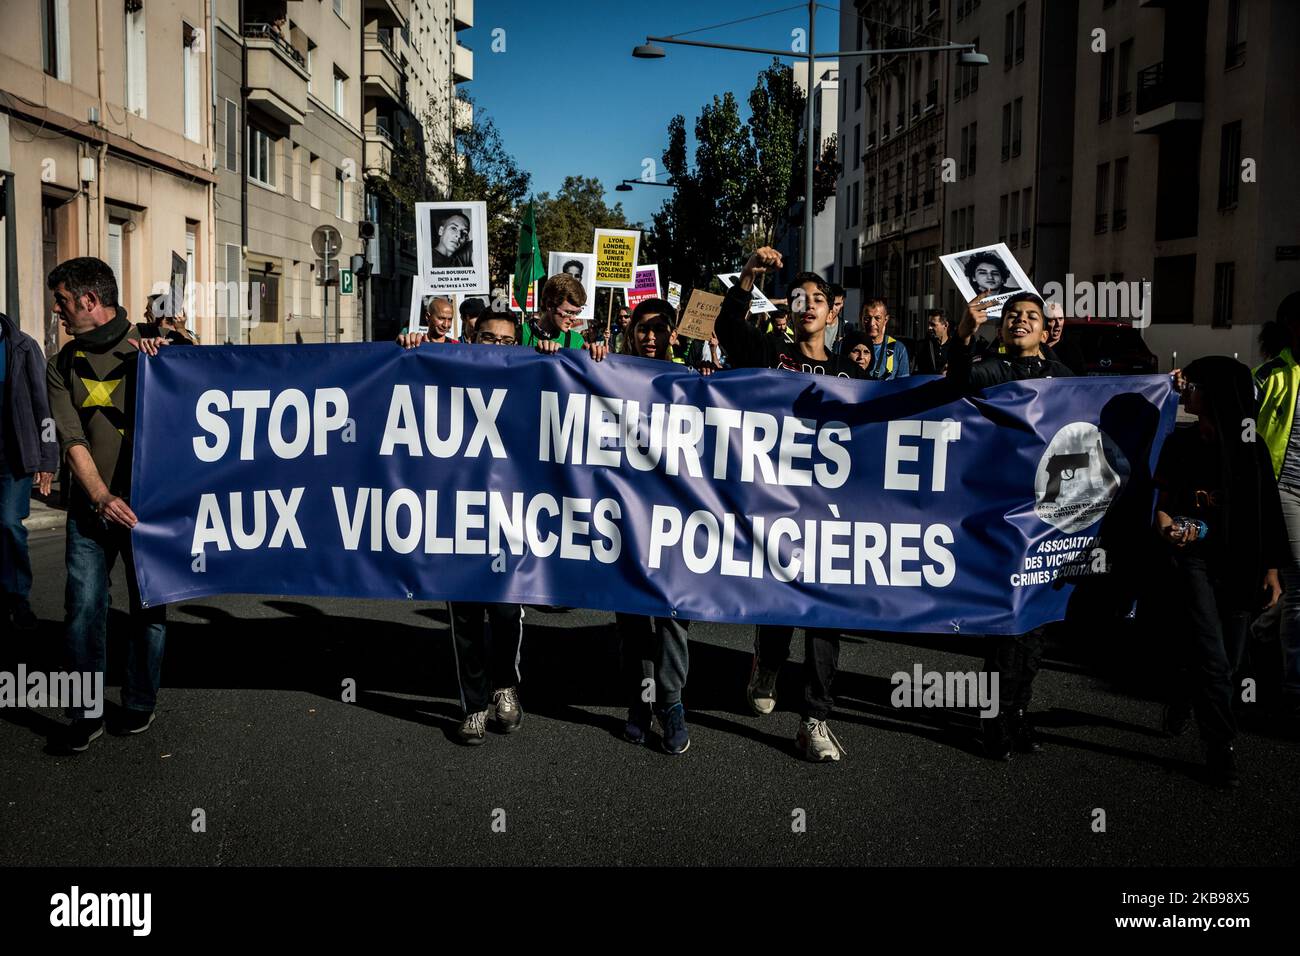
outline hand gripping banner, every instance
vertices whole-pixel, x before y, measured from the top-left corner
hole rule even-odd
[[[915,632],[1008,634],[1062,618],[1075,588],[1115,571],[1107,540],[1149,528],[1153,501],[1151,475],[1161,443],[1173,427],[1177,401],[1166,376],[1042,380],[1009,384],[964,397],[945,379],[925,377],[875,383],[766,370],[736,370],[705,377],[668,362],[613,356],[600,363],[576,350],[548,356],[503,346],[437,345],[406,351],[393,344],[176,348],[141,362],[131,505],[141,520],[132,536],[142,599],[152,605],[224,593],[504,602],[575,606],[704,620]]]

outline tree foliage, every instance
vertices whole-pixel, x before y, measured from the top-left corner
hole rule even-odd
[[[538,241],[544,256],[553,251],[584,252],[591,249],[594,230],[598,228],[630,228],[620,202],[608,207],[604,199],[605,190],[599,179],[592,177],[568,176],[556,194],[542,193],[536,199]]]

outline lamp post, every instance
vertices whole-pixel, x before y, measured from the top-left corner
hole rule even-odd
[[[660,182],[652,180],[636,179],[624,179],[615,187],[615,191],[624,192],[632,192],[634,185],[645,185],[658,186],[670,188],[676,188],[676,184],[672,182]]]
[[[665,43],[738,52],[753,53],[784,58],[789,57],[805,59],[807,63],[807,98],[805,118],[806,131],[803,264],[806,271],[814,269],[813,192],[815,148],[813,121],[814,78],[817,58],[838,59],[924,52],[960,52],[959,64],[965,66],[983,66],[988,64],[988,56],[976,52],[975,44],[949,44],[930,46],[816,53],[814,40],[816,1],[808,0],[808,53],[800,54],[787,50],[769,49],[682,39],[675,36],[646,36],[646,43],[635,46],[631,56],[642,59],[661,59],[667,52],[657,44]],[[630,191],[630,186],[625,189],[626,180],[616,190]]]

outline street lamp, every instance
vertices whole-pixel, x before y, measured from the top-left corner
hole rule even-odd
[[[624,192],[632,192],[634,185],[648,185],[675,188],[676,184],[672,182],[660,182],[652,180],[638,179],[624,179],[615,187],[615,191]]]
[[[768,49],[681,39],[676,36],[647,36],[645,43],[635,47],[632,52],[633,57],[644,59],[657,59],[665,56],[665,50],[657,44],[664,43],[766,55],[781,58],[792,57],[806,60],[808,67],[807,97],[805,121],[806,135],[804,225],[804,267],[808,272],[814,269],[813,188],[815,149],[813,121],[814,76],[818,54],[814,53],[816,0],[808,0],[808,53],[800,54],[787,50]],[[834,51],[819,54],[822,58],[833,59],[927,52],[960,52],[959,64],[963,66],[985,66],[989,64],[988,56],[976,52],[974,43],[870,50]],[[628,191],[623,189],[621,184],[617,191]]]

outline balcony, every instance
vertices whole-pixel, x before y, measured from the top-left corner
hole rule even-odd
[[[364,19],[367,24],[376,23],[380,26],[400,28],[406,24],[409,16],[409,0],[363,0]]]
[[[453,0],[454,23],[455,29],[459,30],[472,28],[474,24],[474,5],[473,0]]]
[[[1167,68],[1162,61],[1137,72],[1136,114],[1133,123],[1134,133],[1148,133],[1173,123],[1200,122],[1203,118],[1203,78],[1190,70],[1177,71]]]
[[[363,61],[364,95],[369,98],[387,98],[397,105],[402,103],[404,73],[400,60],[392,49],[390,35],[383,32],[365,34],[364,57]]]
[[[473,81],[473,50],[458,43],[454,48],[453,79],[456,83]]]
[[[394,151],[394,144],[388,129],[381,125],[364,127],[366,153],[365,172],[366,176],[390,177]]]
[[[308,108],[308,75],[304,58],[270,24],[246,23],[243,29],[248,68],[248,100],[281,122],[290,125],[303,124]]]

